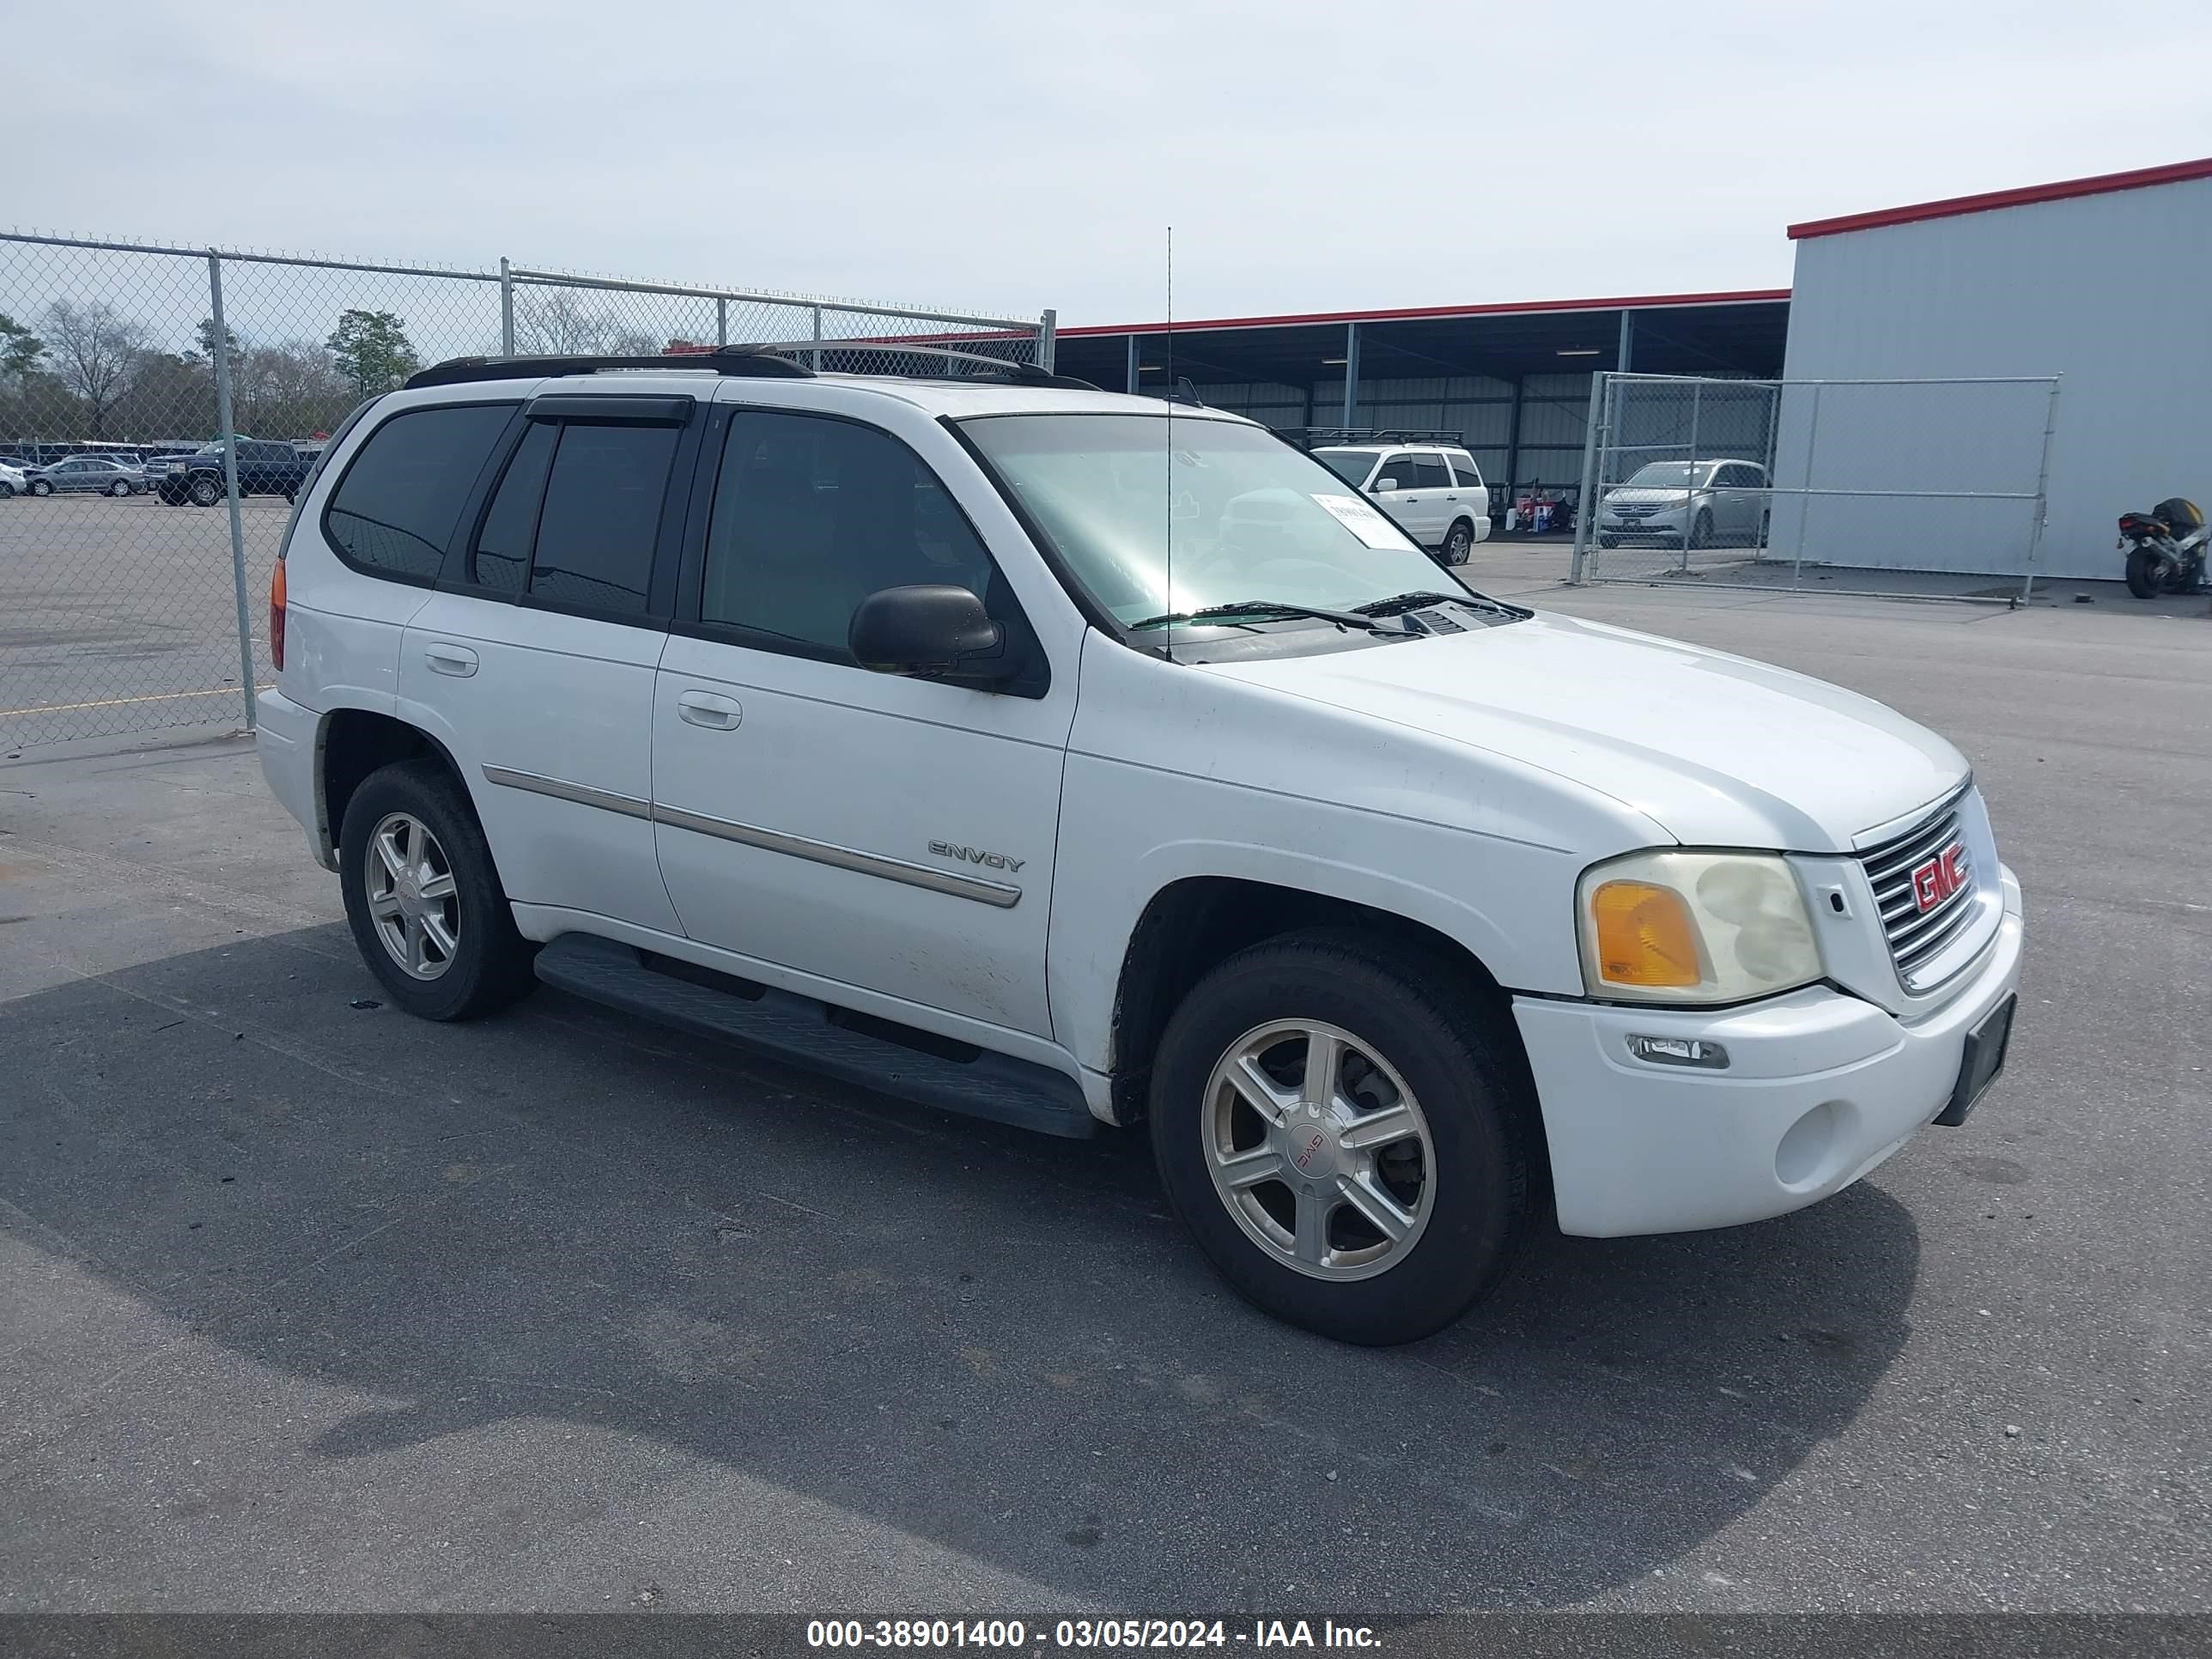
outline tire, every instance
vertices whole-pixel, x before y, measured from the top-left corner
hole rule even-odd
[[[11,499],[16,492],[13,484],[4,480],[0,480],[0,500]]]
[[[1171,1016],[1155,1058],[1149,1114],[1155,1162],[1170,1201],[1220,1274],[1254,1305],[1286,1322],[1340,1341],[1376,1346],[1415,1340],[1449,1326],[1495,1286],[1528,1229],[1533,1109],[1517,1046],[1508,1027],[1448,961],[1390,947],[1358,933],[1317,929],[1263,942],[1224,960],[1201,980]],[[1328,1115],[1317,1117],[1293,1099],[1273,1131],[1228,1079],[1240,1054],[1260,1054],[1275,1086],[1296,1097],[1314,1039],[1293,1034],[1302,1021],[1344,1042]],[[1411,1109],[1419,1133],[1361,1151],[1321,1133],[1346,1121],[1349,1107],[1393,1102]],[[1384,1179],[1401,1233],[1395,1244],[1346,1194],[1357,1185],[1371,1199]],[[1232,1205],[1230,1176],[1215,1173],[1224,1154],[1282,1172],[1252,1182]],[[1301,1149],[1319,1162],[1294,1175],[1290,1160]],[[1299,1203],[1293,1180],[1305,1184],[1310,1206]]]
[[[29,482],[27,491],[34,497],[46,497],[54,494],[54,488],[51,483],[44,479],[35,479]]]
[[[385,766],[359,785],[347,805],[341,832],[340,874],[346,913],[359,951],[395,1006],[422,1018],[442,1021],[475,1018],[502,1008],[532,989],[533,948],[519,934],[489,847],[472,807],[448,770],[438,760],[416,759]],[[403,893],[417,909],[437,909],[453,949],[443,950],[428,928],[422,935],[432,942],[417,957],[430,971],[415,971],[402,963],[398,951],[415,945],[415,930],[404,915],[380,920],[374,907],[390,900],[396,908]],[[441,895],[434,883],[419,901],[412,898],[416,884],[403,884],[377,849],[377,837],[388,830],[410,879],[421,866],[451,878],[450,890]],[[406,938],[388,945],[385,928],[396,924]],[[400,828],[404,824],[428,833],[428,844]],[[388,891],[373,898],[371,881]]]
[[[202,474],[192,478],[189,485],[187,494],[193,505],[204,507],[211,507],[224,499],[224,489],[222,484],[210,475]]]
[[[1686,550],[1700,550],[1711,548],[1713,544],[1713,526],[1710,512],[1700,510],[1694,520],[1686,544]]]
[[[132,493],[132,489],[127,481],[118,479],[108,488],[105,493],[112,498],[125,498]]]
[[[2130,550],[2126,562],[2126,582],[2131,595],[2139,599],[2149,599],[2161,596],[2174,586],[2171,562],[2154,549],[2138,546]]]
[[[1448,532],[1442,546],[1443,563],[1451,566],[1463,565],[1469,557],[1474,541],[1471,525],[1463,520],[1455,522]]]

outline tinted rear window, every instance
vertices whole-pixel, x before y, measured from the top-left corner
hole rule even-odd
[[[400,413],[374,430],[348,468],[324,518],[328,536],[352,562],[376,572],[427,580],[434,579],[469,493],[514,411],[507,404],[472,404]]]
[[[644,611],[660,514],[680,430],[673,427],[569,425],[562,430],[543,500],[528,586],[531,594],[550,601],[622,613]]]

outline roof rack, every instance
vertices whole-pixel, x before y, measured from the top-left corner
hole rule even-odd
[[[1457,430],[1391,428],[1309,427],[1302,430],[1302,441],[1309,447],[1346,444],[1431,443],[1465,447],[1464,434]]]
[[[996,378],[1020,386],[1092,391],[1099,389],[1094,383],[1070,376],[1060,375],[1036,366],[920,339],[907,341],[812,341],[786,343],[757,348],[763,351],[798,354],[827,353],[941,358],[946,361],[947,373],[944,376],[909,374],[906,378],[970,380]],[[987,373],[955,373],[955,364],[972,366]]]
[[[418,372],[404,384],[409,389],[530,377],[548,377],[629,370],[697,370],[738,377],[789,379],[813,378],[815,372],[796,359],[797,354],[826,351],[946,359],[945,376],[916,375],[909,378],[999,379],[1015,385],[1097,391],[1092,383],[1022,363],[930,343],[811,342],[733,346],[647,356],[572,355],[495,356],[475,356],[447,360]],[[954,373],[955,363],[972,366],[983,372]]]
[[[418,372],[404,383],[406,389],[538,376],[547,377],[594,373],[605,370],[708,370],[726,375],[761,378],[811,378],[811,370],[760,346],[732,346],[696,354],[641,356],[576,355],[492,356],[478,356],[450,359]]]

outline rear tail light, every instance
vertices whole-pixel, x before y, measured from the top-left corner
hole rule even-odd
[[[271,661],[274,667],[281,672],[284,664],[285,634],[287,593],[285,562],[281,558],[273,565],[269,599],[269,619],[268,635]]]

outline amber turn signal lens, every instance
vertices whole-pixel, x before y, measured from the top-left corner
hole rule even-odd
[[[284,659],[287,591],[285,564],[281,556],[273,566],[269,598],[269,618],[268,636],[272,665],[281,672]]]
[[[1686,901],[1670,889],[1640,882],[1617,879],[1600,885],[1589,898],[1598,969],[1602,980],[1617,985],[1651,988],[1693,988],[1704,980],[1697,930]]]

